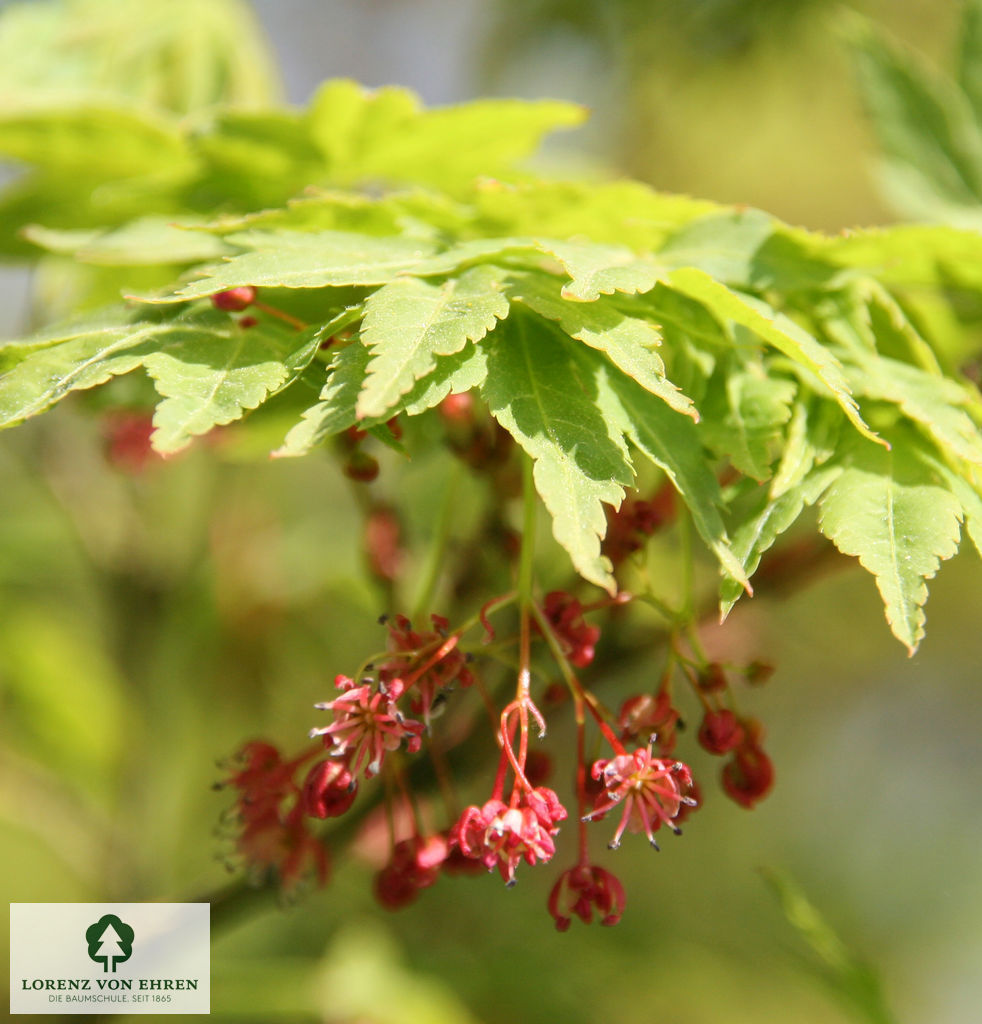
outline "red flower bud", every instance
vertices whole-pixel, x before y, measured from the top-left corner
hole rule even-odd
[[[351,454],[344,468],[345,475],[354,481],[367,483],[375,480],[379,473],[379,463],[374,457],[359,450],[355,450]]]
[[[318,763],[311,768],[304,782],[302,792],[302,805],[306,814],[313,817],[321,818],[336,817],[344,814],[351,806],[357,794],[357,783],[344,760],[329,759]]]
[[[473,418],[473,397],[469,391],[458,394],[450,394],[438,405],[438,410],[442,418],[450,423],[469,424]]]
[[[748,809],[752,808],[757,802],[765,797],[773,786],[774,778],[773,764],[765,752],[756,745],[748,745],[737,749],[732,760],[725,765],[722,774],[722,782],[724,790],[735,802]]]
[[[707,711],[703,719],[698,735],[698,740],[701,746],[710,753],[720,755],[736,748],[744,741],[745,731],[737,716],[729,708],[716,711]]]
[[[211,296],[211,301],[216,308],[228,312],[238,312],[244,310],[254,302],[256,295],[256,289],[251,286],[242,286],[218,292]]]
[[[699,675],[698,680],[698,685],[703,692],[718,692],[726,689],[728,685],[728,681],[723,667],[717,662],[710,662]]]

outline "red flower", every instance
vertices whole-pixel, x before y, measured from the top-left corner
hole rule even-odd
[[[152,448],[150,440],[154,430],[152,415],[144,412],[119,411],[107,414],[103,421],[103,429],[106,440],[108,461],[115,467],[133,475],[141,473],[150,462],[163,460],[161,456]]]
[[[239,791],[236,809],[243,820],[247,822],[278,815],[278,810],[282,801],[296,792],[293,776],[298,762],[284,762],[278,749],[265,741],[250,741],[241,748],[233,761],[239,769],[224,782]]]
[[[285,890],[290,890],[310,876],[321,886],[327,881],[329,868],[327,848],[306,829],[300,797],[300,790],[294,779],[298,767],[312,755],[308,752],[290,761],[284,761],[276,747],[263,741],[252,741],[243,747],[236,758],[240,767],[226,782],[240,791],[235,807],[242,830],[236,839],[236,849],[252,872],[259,875],[274,870]]]
[[[603,543],[603,552],[617,565],[643,546],[644,539],[672,521],[676,515],[674,489],[667,481],[654,495],[650,501],[637,498],[626,498],[618,509],[607,508],[607,531]]]
[[[728,752],[739,746],[744,740],[745,730],[737,716],[729,709],[707,711],[703,719],[698,735],[698,740],[701,746],[710,753],[720,755]]]
[[[311,730],[310,737],[323,736],[332,757],[349,759],[352,773],[357,774],[364,764],[366,777],[377,774],[387,751],[396,750],[405,740],[407,752],[414,753],[420,749],[423,724],[405,717],[398,709],[395,702],[404,690],[400,680],[393,680],[385,691],[366,685],[356,686],[349,677],[337,676],[335,684],[346,692],[333,701],[315,705],[318,709],[331,710],[335,718],[331,725]]]
[[[395,910],[412,902],[420,890],[433,885],[439,877],[440,870],[449,853],[448,843],[444,836],[437,834],[427,837],[416,836],[395,844],[389,863],[375,876],[374,886],[375,896],[386,909]]]
[[[639,740],[650,742],[656,739],[661,754],[669,754],[674,750],[677,739],[676,731],[680,713],[672,705],[671,695],[663,688],[654,694],[643,694],[626,699],[618,714],[617,722],[621,731],[620,740]]]
[[[418,666],[406,663],[404,659],[395,660],[381,669],[382,680],[389,680],[399,676],[413,680],[410,690],[410,709],[428,723],[443,699],[443,693],[457,684],[465,688],[473,684],[473,676],[467,665],[466,656],[456,646],[456,637],[448,637],[449,622],[440,615],[431,615],[433,630],[421,632],[413,630],[411,621],[400,614],[389,625],[390,645],[395,652],[421,652],[417,658]]]
[[[357,783],[346,762],[342,760],[329,759],[319,762],[310,769],[303,785],[302,794],[302,802],[305,813],[313,817],[322,818],[341,816],[350,808],[357,794]]]
[[[556,849],[552,838],[558,831],[557,822],[566,818],[566,811],[552,790],[540,786],[526,795],[527,805],[510,807],[498,799],[491,799],[480,808],[474,805],[466,809],[452,832],[452,841],[468,857],[480,860],[490,872],[496,867],[508,886],[514,885],[516,868],[523,858],[529,865],[550,860]]]
[[[322,842],[309,833],[301,818],[292,816],[285,822],[276,817],[268,817],[248,824],[237,841],[237,849],[253,873],[262,873],[271,869],[275,871],[283,888],[288,892],[310,877],[321,887],[327,882],[329,871],[328,851]]]
[[[626,899],[622,884],[612,873],[600,867],[586,864],[580,864],[562,873],[551,891],[548,901],[548,910],[555,920],[557,930],[566,931],[571,923],[571,916],[575,915],[586,924],[592,923],[594,909],[601,917],[601,925],[609,926],[618,923],[624,911]]]
[[[724,767],[722,773],[722,782],[725,792],[736,802],[747,809],[751,808],[768,794],[774,784],[774,768],[771,760],[758,744],[755,736],[736,750],[732,759]]]
[[[644,747],[609,759],[595,761],[591,773],[593,778],[603,782],[604,791],[596,800],[593,811],[584,817],[586,821],[600,818],[617,805],[623,804],[623,812],[613,840],[608,844],[611,849],[618,847],[625,829],[646,834],[652,846],[659,849],[654,834],[664,822],[678,835],[682,832],[673,821],[683,804],[692,803],[689,791],[692,785],[691,771],[681,762],[652,757],[650,747]]]
[[[546,595],[543,611],[552,626],[560,645],[572,664],[577,667],[585,668],[594,660],[595,646],[601,634],[598,627],[588,625],[583,618],[582,606],[578,600],[568,593],[560,591],[553,591]]]

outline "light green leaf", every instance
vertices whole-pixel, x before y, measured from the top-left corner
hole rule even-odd
[[[201,270],[201,278],[166,296],[144,298],[147,302],[170,303],[209,296],[215,292],[245,285],[260,287],[311,288],[383,284],[409,270],[433,251],[433,246],[418,240],[395,237],[382,238],[341,232],[299,232],[267,233],[254,232],[230,237],[226,241],[253,250]]]
[[[30,224],[22,233],[29,241],[51,252],[71,255],[80,262],[109,266],[135,266],[200,262],[235,252],[213,235],[192,229],[202,226],[203,221],[186,218],[144,217],[130,222],[118,229],[61,231]]]
[[[439,404],[448,394],[459,394],[482,385],[486,379],[488,370],[486,349],[482,346],[469,343],[462,351],[452,356],[438,357],[435,370],[424,379],[418,382],[402,401],[404,411],[411,417]]]
[[[29,163],[64,176],[76,174],[89,179],[95,176],[121,177],[165,171],[191,171],[193,159],[184,136],[174,122],[145,108],[106,102],[98,105],[63,106],[7,104],[0,114],[0,155]]]
[[[185,445],[192,436],[239,417],[243,411],[261,403],[268,394],[290,383],[316,351],[317,339],[263,323],[244,331],[232,317],[214,310],[203,310],[166,320],[159,318],[144,320],[130,309],[120,308],[45,333],[24,343],[0,348],[0,365],[11,367],[0,378],[0,426],[8,426],[43,411],[72,391],[92,387],[144,365],[155,380],[158,392],[167,400],[159,407],[154,445],[159,451],[173,451]]]
[[[526,274],[516,279],[510,289],[510,296],[547,319],[557,321],[565,333],[595,349],[605,353],[618,368],[675,409],[698,420],[698,414],[689,399],[665,377],[664,364],[655,349],[661,342],[660,333],[654,325],[644,320],[626,315],[600,297],[590,304],[563,300],[556,279],[551,276]]]
[[[887,286],[893,285],[942,288],[960,287],[972,291],[982,290],[982,232],[941,225],[907,225],[884,228],[865,229],[827,240],[824,247],[824,257],[840,266],[866,270]]]
[[[689,222],[672,235],[658,252],[658,258],[667,268],[697,267],[726,285],[758,291],[773,289],[791,292],[826,286],[840,271],[832,264],[822,260],[811,235],[788,227],[761,211],[751,209],[719,212]]]
[[[665,350],[670,351],[684,340],[692,340],[714,357],[730,350],[732,346],[721,325],[703,304],[659,282],[643,299],[644,309],[659,323],[661,332],[667,342]]]
[[[718,204],[685,196],[657,192],[640,182],[624,180],[610,182],[534,180],[506,184],[485,178],[477,182],[473,198],[482,232],[490,235],[533,234],[539,237],[561,239],[584,237],[600,243],[626,245],[639,252],[657,250],[675,229],[693,219],[720,210]]]
[[[862,396],[896,403],[911,420],[922,425],[944,449],[971,463],[982,466],[982,434],[976,424],[963,409],[976,401],[959,383],[942,376],[928,373],[909,364],[881,357],[863,359],[857,363],[855,392]]]
[[[542,261],[536,242],[532,239],[517,237],[471,239],[460,242],[422,261],[412,268],[412,274],[419,276],[441,276],[449,274],[464,266],[490,260],[500,261],[510,257],[525,257],[525,262],[534,265]]]
[[[638,293],[650,291],[666,274],[666,269],[651,256],[640,256],[625,246],[573,241],[542,240],[538,243],[540,250],[554,257],[572,280],[561,289],[564,298],[587,302],[594,301],[602,294],[611,294],[615,292]]]
[[[306,114],[309,134],[326,158],[331,177],[339,181],[359,178],[361,153],[377,144],[375,133],[399,132],[420,115],[420,105],[416,96],[408,90],[397,87],[387,87],[376,90],[369,90],[349,79],[335,79],[323,83],[314,94]]]
[[[301,422],[290,430],[280,448],[273,452],[273,457],[291,457],[305,454],[326,439],[354,425],[357,420],[355,403],[364,384],[370,353],[360,341],[356,340],[335,353],[329,369],[327,381],[320,394],[318,402],[303,413]]]
[[[893,634],[914,654],[924,633],[924,604],[928,595],[925,580],[934,577],[941,560],[951,557],[957,550],[962,512],[960,503],[916,454],[925,444],[912,430],[894,432],[891,451],[857,439],[851,446],[851,457],[844,461],[845,469],[826,492],[820,503],[820,528],[844,554],[855,556],[875,578]]]
[[[508,172],[515,164],[535,151],[544,135],[552,131],[578,126],[587,116],[586,108],[567,102],[547,100],[532,101],[503,98],[471,101],[465,104],[426,111],[406,130],[389,133],[372,132],[375,146],[360,155],[361,174],[368,177],[394,178],[451,188],[480,176],[492,176]],[[440,159],[434,160],[433,153],[440,153]]]
[[[553,519],[553,531],[557,541],[569,554],[576,569],[584,578],[613,593],[616,589],[609,560],[600,554],[600,542],[607,529],[603,503],[618,506],[633,476],[619,429],[612,428],[598,408],[589,380],[583,379],[562,335],[544,322],[514,313],[498,329],[488,353],[488,375],[481,391],[495,417],[534,461],[534,483]],[[665,405],[656,399],[648,399],[663,409]],[[588,350],[582,351],[580,358],[593,354]]]
[[[842,471],[840,466],[820,468],[808,474],[800,481],[786,488],[776,498],[761,488],[761,498],[753,513],[734,530],[731,545],[733,553],[739,560],[748,578],[756,571],[762,556],[774,543],[776,539],[793,525],[805,507],[814,503]],[[722,617],[726,617],[742,593],[742,588],[733,579],[723,579],[720,589],[720,608]]]
[[[773,375],[767,375],[762,369],[751,365],[740,368],[732,362],[724,368],[721,386],[717,385],[715,401],[710,400],[703,404],[704,415],[703,437],[713,450],[729,457],[734,467],[757,480],[763,480],[770,476],[770,467],[775,455],[782,427],[791,417],[790,403],[794,397],[796,389],[793,382]]]
[[[151,438],[153,448],[163,454],[174,453],[187,446],[194,437],[239,419],[245,411],[255,409],[268,398],[289,386],[312,360],[319,347],[322,336],[320,330],[309,330],[292,337],[288,349],[282,330],[256,327],[245,329],[235,327],[233,323],[219,347],[216,338],[199,336],[169,343],[166,347],[144,356],[143,363],[158,393],[166,399],[158,405],[153,418],[155,430]]]
[[[915,454],[938,478],[942,480],[961,505],[965,529],[981,558],[982,556],[982,476],[977,471],[965,473],[955,472],[938,453],[930,450],[926,446],[917,449]]]
[[[531,102],[508,99],[489,99],[428,111],[421,110],[418,99],[407,90],[390,87],[369,92],[351,81],[339,80],[326,83],[315,96],[307,116],[311,134],[328,160],[330,179],[343,185],[366,181],[407,182],[430,185],[454,191],[469,186],[474,177],[504,174],[518,161],[534,151],[545,132],[577,125],[585,118],[585,110],[570,103],[551,101]]]
[[[667,475],[689,510],[696,530],[718,559],[723,570],[750,589],[741,565],[730,550],[725,527],[719,511],[722,500],[712,464],[702,445],[698,429],[691,419],[670,409],[643,389],[633,380],[594,358],[592,368],[600,406],[609,425],[621,433]],[[591,354],[583,351],[580,358]]]
[[[808,405],[801,401],[795,406],[778,466],[769,484],[768,492],[771,500],[775,500],[787,491],[800,484],[815,466],[820,466],[833,456],[839,433],[836,408],[827,402],[816,401]]]
[[[895,404],[912,420],[920,424],[948,451],[969,462],[982,465],[982,434],[965,409],[981,410],[978,396],[954,380],[943,375],[931,351],[887,293],[875,286],[862,291],[830,296],[820,309],[822,325],[827,334],[846,349],[845,369],[858,395]],[[878,347],[904,356],[913,355],[921,360],[923,369],[902,359],[892,358],[877,351]]]
[[[382,416],[421,379],[433,370],[438,356],[449,356],[463,349],[467,342],[480,339],[508,314],[509,304],[501,290],[506,272],[495,266],[480,266],[464,272],[459,278],[436,285],[414,277],[393,281],[372,294],[366,302],[361,339],[372,353],[363,390],[358,401],[359,418]]]
[[[867,438],[878,440],[861,417],[840,364],[833,354],[810,335],[787,317],[772,311],[768,314],[761,312],[758,304],[730,290],[696,268],[684,268],[671,272],[670,285],[692,298],[701,301],[717,316],[741,325],[818,377],[831,391],[836,401],[852,424]]]
[[[885,288],[872,278],[862,278],[847,289],[824,296],[813,306],[813,315],[824,334],[861,358],[877,353],[906,362],[913,362],[934,375],[942,372],[935,352],[910,321],[905,312]]]
[[[73,390],[90,388],[138,367],[145,356],[164,340],[195,335],[195,327],[186,321],[141,321],[138,315],[124,309],[114,309],[65,325],[59,325],[33,338],[0,346],[0,360],[9,368],[0,378],[0,426],[9,426],[42,412]],[[226,326],[229,317],[222,318]]]

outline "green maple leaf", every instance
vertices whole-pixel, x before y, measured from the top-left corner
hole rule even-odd
[[[570,302],[562,297],[558,283],[552,276],[525,274],[518,278],[509,290],[513,298],[545,318],[557,321],[566,334],[607,355],[615,365],[673,408],[697,420],[698,416],[690,399],[666,378],[664,364],[656,350],[661,343],[661,336],[657,328],[646,320],[627,315],[617,307],[599,298],[592,303]]]
[[[198,270],[200,278],[165,296],[146,297],[144,302],[171,303],[206,297],[219,291],[249,285],[259,287],[312,288],[384,284],[413,267],[435,250],[433,245],[414,238],[390,237],[381,238],[348,232],[255,232],[227,236],[226,242],[250,250],[222,262]]]
[[[922,608],[927,598],[926,580],[934,577],[942,560],[952,557],[958,546],[962,508],[955,496],[944,486],[942,480],[918,454],[925,445],[918,435],[907,428],[890,432],[891,451],[858,439],[850,445],[842,470],[820,501],[820,529],[845,554],[855,556],[875,577],[893,634],[914,654],[924,634],[925,615]]]
[[[553,519],[553,533],[583,577],[613,593],[616,589],[609,560],[600,553],[600,542],[607,529],[603,503],[618,506],[633,475],[619,432],[610,428],[596,404],[589,382],[580,377],[567,340],[551,327],[528,316],[514,314],[496,331],[496,342],[488,351],[488,375],[481,391],[493,415],[534,461],[534,483]]]
[[[453,355],[463,349],[468,341],[477,341],[494,328],[497,322],[508,314],[509,302],[501,290],[506,272],[494,266],[479,266],[463,272],[459,277],[439,284],[413,278],[394,281],[373,293],[366,302],[361,339],[372,353],[363,387],[358,399],[359,418],[383,416],[419,380],[435,370],[437,357]]]
[[[44,411],[72,391],[89,388],[144,366],[164,400],[157,408],[152,445],[163,453],[176,451],[213,427],[231,422],[292,382],[313,357],[320,339],[316,329],[299,335],[276,326],[260,325],[244,331],[233,318],[214,310],[197,311],[171,319],[142,320],[132,310],[121,308],[54,329],[30,342],[0,347],[0,423],[9,426]]]

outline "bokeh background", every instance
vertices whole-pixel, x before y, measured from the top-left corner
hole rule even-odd
[[[550,870],[523,871],[517,888],[505,892],[496,877],[443,880],[406,911],[389,915],[370,896],[371,865],[352,859],[337,864],[331,887],[288,908],[262,898],[221,920],[213,947],[213,1015],[225,1020],[455,1024],[553,1021],[691,1024],[846,1021],[852,1011],[825,982],[820,958],[787,919],[759,869],[785,871],[882,982],[897,1021],[968,1024],[982,1019],[982,706],[980,699],[982,573],[967,547],[932,583],[927,641],[912,661],[889,634],[872,580],[854,568],[830,572],[799,591],[748,603],[705,639],[722,653],[761,655],[779,666],[773,681],[747,699],[766,724],[779,782],[771,798],[748,814],[711,790],[705,807],[657,859],[642,843],[625,843],[615,862],[629,890],[629,909],[617,929],[578,926],[559,936],[544,911]],[[386,600],[362,572],[358,510],[334,465],[318,459],[273,464],[205,446],[132,475],[109,464],[100,421],[67,407],[0,437],[0,883],[11,901],[181,900],[199,898],[227,883],[215,828],[228,796],[212,792],[217,760],[259,733],[291,747],[301,742],[333,678],[378,645],[377,617]],[[831,231],[893,219],[869,172],[877,152],[861,111],[841,30],[843,5],[821,0],[254,0],[253,9],[280,63],[285,96],[299,104],[327,76],[410,86],[432,105],[492,94],[575,99],[595,111],[589,127],[546,148],[542,165],[591,175],[628,174],[665,189],[763,208],[795,223]],[[944,66],[961,6],[954,0],[871,0],[853,5]],[[386,485],[412,511],[409,536],[426,539],[443,470],[436,460],[385,472]],[[31,314],[26,271],[3,271],[0,329],[13,336]],[[611,679],[611,693],[655,681],[660,666],[656,661]],[[241,25],[228,24],[227,45],[235,48]]]

